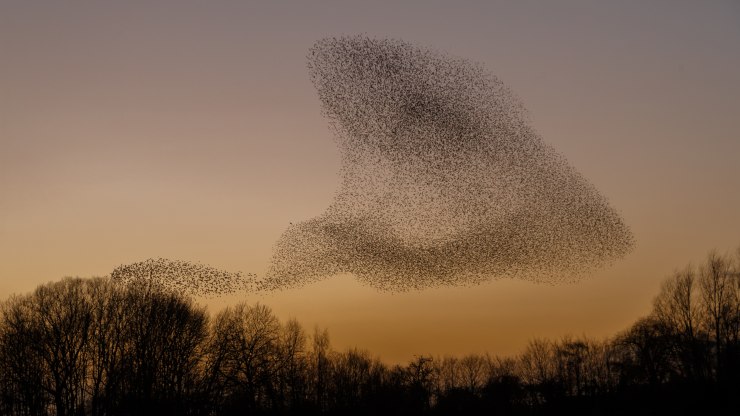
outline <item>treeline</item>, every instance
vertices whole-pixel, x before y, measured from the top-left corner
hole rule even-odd
[[[40,286],[31,294],[11,297],[0,305],[0,415],[157,415],[318,414],[327,415],[490,414],[503,415],[568,414],[703,414],[712,410],[722,414],[738,414],[740,404],[740,250],[735,257],[711,253],[700,267],[686,267],[664,282],[651,314],[611,339],[602,341],[569,337],[554,341],[534,339],[518,357],[471,355],[460,357],[418,356],[406,365],[389,366],[363,350],[332,351],[326,329],[307,333],[296,320],[280,322],[267,306],[243,304],[225,309],[213,317],[187,297],[152,286],[119,284],[104,278],[87,279],[69,278]]]

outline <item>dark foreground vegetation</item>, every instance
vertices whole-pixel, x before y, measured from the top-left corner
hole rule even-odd
[[[653,312],[613,338],[605,341],[567,337],[557,341],[533,340],[519,356],[505,358],[482,355],[440,357],[419,356],[404,366],[389,366],[362,350],[332,351],[327,331],[315,330],[308,335],[296,321],[280,322],[265,305],[239,304],[211,317],[187,297],[152,287],[117,284],[107,279],[67,279],[38,287],[32,294],[12,297],[3,303],[0,327],[0,415],[150,415],[323,414],[330,415],[489,414],[494,415],[591,414],[740,414],[740,250],[735,257],[710,254],[703,265],[682,269],[664,283],[654,302]]]

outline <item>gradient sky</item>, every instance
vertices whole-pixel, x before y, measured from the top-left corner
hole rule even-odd
[[[118,265],[156,257],[198,261],[226,270],[265,273],[274,243],[289,224],[318,216],[330,203],[338,183],[339,157],[306,70],[305,55],[314,41],[325,36],[358,34],[398,38],[482,63],[522,99],[538,132],[606,196],[632,229],[637,243],[633,254],[581,282],[554,286],[502,279],[472,288],[446,288],[399,294],[380,293],[356,283],[351,276],[338,276],[310,286],[260,297],[234,296],[205,302],[211,311],[244,298],[269,304],[282,319],[297,317],[309,330],[315,325],[329,328],[334,348],[363,347],[391,362],[408,360],[415,354],[516,353],[533,337],[560,337],[567,334],[603,337],[615,334],[648,312],[662,280],[678,267],[701,261],[710,249],[731,250],[740,244],[740,3],[734,1],[531,2],[341,1],[331,2],[161,1],[99,2],[3,1],[0,5],[0,297],[31,290],[39,284],[70,275],[105,275]]]

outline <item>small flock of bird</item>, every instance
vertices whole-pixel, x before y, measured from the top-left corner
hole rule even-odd
[[[243,291],[256,292],[257,275],[223,271],[206,265],[186,261],[157,258],[119,266],[111,272],[110,277],[113,281],[133,285],[151,285],[161,289],[187,295],[211,297]]]

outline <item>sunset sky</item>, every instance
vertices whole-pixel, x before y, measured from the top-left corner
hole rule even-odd
[[[578,283],[551,285],[501,279],[470,288],[446,288],[391,294],[360,285],[350,276],[329,276],[320,283],[257,297],[247,294],[200,301],[213,312],[242,300],[266,303],[283,319],[296,317],[310,332],[315,324],[329,329],[334,348],[363,347],[391,362],[405,361],[418,354],[517,353],[532,337],[611,336],[647,313],[663,279],[689,262],[700,263],[711,248],[724,252],[740,247],[740,3],[736,1],[519,2],[355,1],[279,2],[217,1],[105,2],[3,1],[0,5],[0,298],[33,290],[37,285],[66,276],[103,276],[119,265],[159,257],[200,262],[222,269],[264,275],[273,245],[288,225],[317,216],[330,204],[338,184],[339,156],[306,69],[306,51],[321,37],[359,34],[400,39],[481,63],[520,96],[538,133],[605,195],[631,228],[637,243],[632,254]]]

